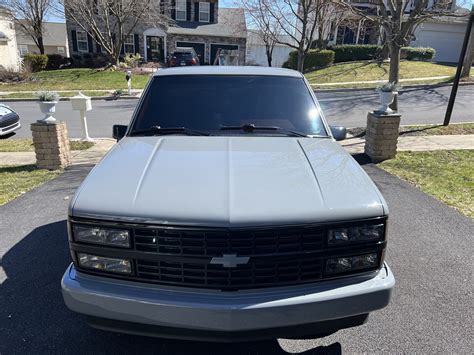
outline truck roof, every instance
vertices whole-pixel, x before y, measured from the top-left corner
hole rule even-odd
[[[280,68],[249,66],[190,66],[186,67],[180,67],[161,69],[156,72],[153,76],[174,75],[261,75],[274,76],[297,77],[302,77],[301,73],[294,70]]]

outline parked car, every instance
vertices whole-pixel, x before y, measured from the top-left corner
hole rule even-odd
[[[345,138],[345,128],[329,126],[310,86],[301,73],[292,70],[257,67],[208,67],[162,70],[154,75],[139,103],[129,126],[114,126],[114,137],[119,141],[83,182],[70,203],[68,223],[70,249],[73,261],[62,278],[62,291],[68,309],[85,315],[92,326],[102,329],[138,334],[177,338],[228,341],[322,336],[364,323],[369,313],[389,305],[395,279],[384,258],[387,242],[388,207],[380,192],[360,166],[336,141]]]
[[[8,135],[17,130],[21,128],[20,118],[18,114],[12,109],[8,106],[0,103],[0,137]]]
[[[169,66],[172,67],[187,66],[191,66],[200,65],[199,57],[195,51],[193,47],[186,48],[188,47],[183,47],[177,49],[172,55],[169,61]]]

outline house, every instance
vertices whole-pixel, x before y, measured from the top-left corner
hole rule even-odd
[[[7,11],[6,11],[0,7],[0,69],[5,70],[18,71],[20,66],[20,62],[18,54],[15,31],[13,20]]]
[[[66,28],[66,23],[47,22],[43,22],[43,38],[45,54],[59,54],[65,57],[69,57],[69,49]],[[16,40],[19,54],[22,58],[27,53],[32,53],[39,54],[40,52],[32,37],[24,33],[24,32],[18,22],[15,26],[16,36]]]
[[[268,66],[268,63],[265,44],[262,39],[261,33],[257,30],[247,30],[247,50],[246,59],[248,65]],[[289,53],[294,49],[286,45],[279,43],[275,43],[273,50],[272,57],[272,67],[282,67],[283,63],[288,60]],[[285,36],[286,37],[280,40],[291,44],[292,40],[289,36]]]
[[[469,17],[465,17],[444,17],[428,19],[417,27],[414,33],[414,37],[410,45],[420,47],[433,47],[436,51],[435,60],[439,62],[458,62],[464,35]],[[354,17],[350,20],[343,21],[336,26],[331,26],[331,33],[329,37],[329,44],[381,44],[382,40],[380,33],[380,29],[372,24],[369,20]],[[368,12],[376,11],[378,0],[350,0],[350,2],[357,4],[357,7]],[[456,0],[450,4],[450,11],[469,14],[467,10],[456,7]],[[404,13],[408,15],[415,5],[414,1],[410,0]],[[430,0],[427,6],[430,7],[436,4],[436,0]]]
[[[174,23],[166,28],[152,27],[139,23],[134,29],[133,33],[126,39],[122,50],[123,54],[141,54],[145,61],[162,62],[166,63],[170,54],[180,47],[193,47],[198,55],[202,64],[211,64],[215,62],[218,51],[223,50],[232,54],[235,59],[234,63],[238,65],[245,65],[246,57],[246,24],[244,10],[236,8],[219,8],[219,0],[172,0],[176,4],[169,7],[170,16]],[[69,46],[71,50],[71,55],[80,55],[86,53],[100,53],[100,46],[74,22],[67,19],[67,31],[69,35]]]

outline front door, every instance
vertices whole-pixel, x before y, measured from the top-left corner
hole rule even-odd
[[[164,62],[164,50],[163,39],[162,37],[154,36],[148,36],[146,37],[147,45],[147,60],[149,61],[160,62]]]

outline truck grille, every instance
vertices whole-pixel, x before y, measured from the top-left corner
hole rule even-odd
[[[166,260],[135,259],[137,278],[162,284],[189,286],[227,290],[276,286],[314,281],[322,278],[323,262],[310,253],[321,251],[324,247],[325,230],[317,228],[272,229],[236,231],[155,229],[151,228],[143,229],[136,228],[134,232],[134,249]],[[249,257],[248,262],[231,268],[218,264],[210,264],[213,257],[221,257],[227,254]]]
[[[234,268],[224,268],[223,266],[206,263],[186,262],[153,262],[142,260],[137,260],[137,276],[150,281],[173,285],[183,285],[207,288],[216,288],[224,290],[274,286],[316,280],[322,278],[322,259],[307,258],[293,258],[282,261],[277,261],[270,259],[259,262],[253,262],[243,265],[238,265]]]
[[[209,231],[162,230],[150,229],[136,229],[134,233],[135,239],[135,249],[139,251],[186,256],[221,256],[225,254],[235,254],[248,256],[270,254],[278,254],[319,251],[323,246],[324,238],[324,232],[320,230],[274,230],[234,232],[226,231],[221,232]]]

